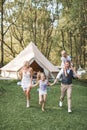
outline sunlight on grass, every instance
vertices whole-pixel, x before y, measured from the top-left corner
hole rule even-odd
[[[22,90],[20,86],[17,86],[17,81],[5,81],[1,80],[0,83],[0,130],[86,130],[87,128],[87,84],[84,82],[78,81],[74,81],[73,91],[72,100],[72,110],[73,110],[72,114],[68,114],[67,109],[67,103],[66,98],[67,100],[66,96],[64,102],[62,109],[58,106],[58,102],[60,94],[60,83],[57,85],[49,89],[48,93],[46,107],[45,113],[41,111],[41,107],[38,103],[38,95],[37,88],[32,89],[31,94],[31,100],[30,102],[31,106],[30,108],[26,108],[26,99]]]

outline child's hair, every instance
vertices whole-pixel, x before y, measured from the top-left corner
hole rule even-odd
[[[46,75],[43,71],[41,74],[42,76],[43,74],[46,79]]]
[[[61,55],[66,54],[66,52],[67,51],[63,50],[61,51]]]
[[[41,79],[41,73],[40,70],[37,74],[37,81]]]
[[[25,61],[24,63],[24,67],[25,67],[29,68],[30,66],[28,61]]]
[[[37,80],[38,82],[41,78],[42,73],[45,77],[46,79],[46,76],[44,72],[40,72],[40,70],[37,74]]]

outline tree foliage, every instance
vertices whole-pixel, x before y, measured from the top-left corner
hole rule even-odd
[[[2,66],[4,62],[6,62],[10,61],[14,57],[29,44],[30,41],[32,41],[36,44],[43,54],[55,64],[58,65],[60,64],[60,53],[62,49],[65,49],[71,55],[72,59],[77,67],[80,65],[84,67],[86,67],[87,63],[86,61],[87,53],[87,11],[86,6],[87,8],[87,4],[86,0],[41,0],[43,1],[37,0],[21,0],[23,1],[17,0],[1,0],[0,3],[0,14],[1,28],[0,30],[1,34],[0,38],[1,44],[1,52],[0,56],[1,60],[1,64]]]

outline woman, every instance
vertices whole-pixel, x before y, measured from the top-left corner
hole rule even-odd
[[[19,74],[21,78],[21,85],[26,96],[27,100],[27,106],[25,107],[30,107],[30,92],[32,84],[32,80],[33,70],[30,66],[28,61],[25,61],[24,65],[20,71]]]

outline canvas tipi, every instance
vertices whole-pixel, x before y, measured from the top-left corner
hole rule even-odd
[[[30,42],[30,43],[23,51],[19,53],[19,55],[6,65],[4,67],[0,68],[1,72],[1,76],[6,77],[14,78],[17,79],[18,77],[18,73],[19,71],[22,67],[25,61],[29,61],[30,65],[33,69],[33,70],[37,72],[40,71],[44,71],[47,76],[51,75],[51,76],[55,77],[55,76],[58,72],[59,71],[57,67],[55,66],[42,54],[34,43]]]

